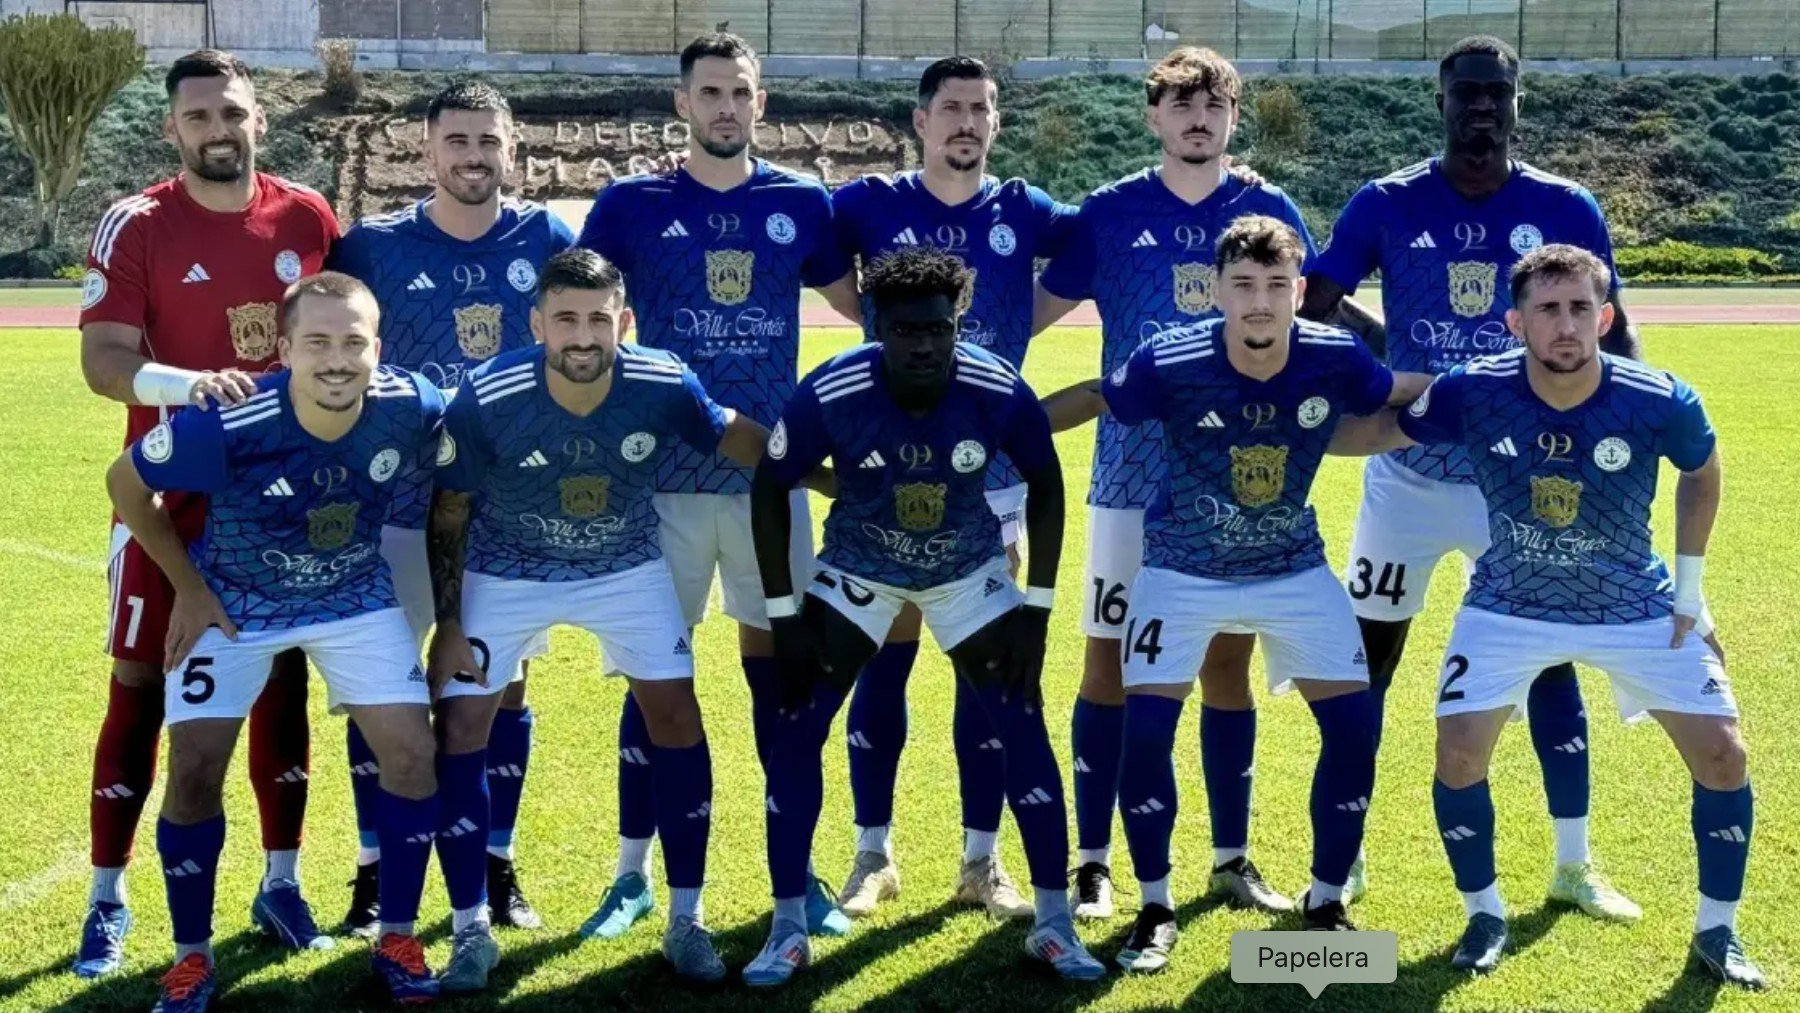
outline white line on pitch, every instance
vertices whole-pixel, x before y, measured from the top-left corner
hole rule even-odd
[[[107,568],[104,561],[90,557],[77,555],[48,548],[33,542],[7,538],[0,538],[0,552],[31,557],[69,568],[96,573],[104,573]]]

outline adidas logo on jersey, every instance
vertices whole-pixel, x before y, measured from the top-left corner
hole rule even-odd
[[[519,467],[524,468],[536,468],[546,466],[548,463],[547,459],[539,450],[534,450],[531,454],[519,462]]]
[[[677,656],[687,656],[691,654],[691,647],[685,638],[678,638],[674,646],[674,654]]]
[[[1511,457],[1517,457],[1518,453],[1514,442],[1510,437],[1506,437],[1490,447],[1490,451],[1497,455]]]
[[[200,263],[194,263],[188,270],[183,279],[183,284],[207,282],[211,280],[209,275]]]
[[[1024,795],[1016,799],[1015,804],[1021,806],[1048,804],[1054,801],[1053,797],[1041,787],[1034,787]]]
[[[1701,695],[1717,695],[1724,692],[1724,685],[1716,678],[1708,678],[1701,688]]]
[[[1136,238],[1131,245],[1132,248],[1144,248],[1155,247],[1159,245],[1153,234],[1147,229],[1142,232]]]
[[[918,241],[913,230],[909,227],[904,229],[893,237],[892,242],[896,245],[917,245]]]
[[[1197,424],[1197,428],[1223,428],[1224,424],[1221,418],[1213,411],[1209,411],[1206,415],[1199,420]]]
[[[416,292],[421,291],[433,290],[436,286],[425,272],[421,272],[407,284],[407,290]]]
[[[859,465],[859,469],[871,469],[882,468],[886,466],[884,458],[880,455],[878,451],[872,451],[869,455],[865,457]]]
[[[660,234],[664,238],[676,238],[689,236],[689,232],[679,220],[675,220]]]
[[[1158,800],[1153,797],[1141,805],[1130,808],[1129,812],[1135,815],[1150,815],[1164,810],[1165,806]]]
[[[1733,825],[1724,829],[1709,831],[1707,836],[1712,838],[1729,842],[1740,843],[1746,842],[1747,838],[1741,827],[1737,825]]]
[[[1355,652],[1352,661],[1353,664],[1366,664],[1366,655],[1364,649],[1358,648]]]
[[[262,495],[266,497],[288,497],[294,495],[293,489],[285,478],[279,478],[264,489]]]
[[[996,578],[991,576],[986,579],[984,586],[983,593],[984,598],[989,597],[1004,590],[1005,585]]]
[[[1423,232],[1410,243],[1410,248],[1424,249],[1434,248],[1438,247],[1428,230]]]

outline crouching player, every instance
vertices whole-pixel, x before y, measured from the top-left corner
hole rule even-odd
[[[1493,544],[1479,559],[1450,640],[1440,680],[1435,805],[1438,827],[1470,920],[1452,959],[1457,968],[1486,974],[1500,961],[1508,935],[1495,869],[1493,808],[1487,778],[1491,755],[1504,724],[1523,715],[1531,682],[1549,666],[1579,662],[1608,672],[1621,716],[1629,722],[1652,716],[1667,731],[1692,776],[1692,827],[1697,849],[1700,897],[1691,953],[1706,972],[1727,983],[1760,990],[1766,982],[1734,930],[1753,822],[1752,797],[1737,708],[1701,588],[1704,556],[1719,505],[1723,477],[1714,432],[1696,392],[1666,372],[1596,350],[1611,325],[1610,273],[1598,257],[1559,243],[1530,252],[1513,267],[1507,326],[1525,347],[1468,363],[1442,375],[1397,421],[1402,437],[1384,446],[1453,445],[1469,451],[1486,505]],[[1651,515],[1660,457],[1680,471],[1676,494],[1676,566],[1673,580],[1652,547]]]
[[[726,974],[704,922],[701,904],[712,797],[711,758],[693,685],[693,658],[688,630],[662,550],[652,501],[656,471],[676,442],[753,467],[761,457],[768,432],[752,420],[715,404],[681,360],[666,352],[619,344],[631,323],[620,270],[591,251],[571,248],[542,265],[530,327],[540,344],[498,355],[467,374],[448,412],[427,536],[438,623],[429,655],[432,683],[439,689],[446,809],[438,853],[451,894],[456,935],[445,988],[479,989],[497,959],[484,894],[488,812],[484,749],[505,682],[486,673],[514,673],[533,640],[558,623],[578,626],[599,636],[608,662],[625,676],[649,729],[655,812],[673,901],[661,949],[681,977],[711,982]]]
[[[158,1012],[200,1013],[210,1007],[216,984],[210,947],[214,887],[226,833],[221,788],[242,725],[268,677],[271,658],[284,650],[301,649],[323,674],[333,707],[359,724],[380,763],[381,929],[372,963],[397,1001],[429,1001],[439,990],[412,929],[439,814],[426,679],[379,547],[380,530],[403,466],[437,441],[445,405],[440,391],[416,375],[378,366],[378,310],[370,290],[348,276],[327,271],[290,285],[280,306],[282,369],[258,380],[253,396],[220,411],[186,410],[147,433],[112,465],[106,482],[119,517],[177,590],[165,646],[166,710],[170,744],[169,780],[157,829],[177,960],[162,980]],[[156,494],[174,491],[205,494],[210,504],[203,536],[189,555]]]
[[[1095,979],[1105,972],[1074,934],[1068,903],[1068,834],[1060,773],[1047,734],[1037,693],[1063,527],[1062,476],[1044,412],[1029,388],[1003,359],[955,339],[972,272],[953,254],[920,245],[876,259],[863,275],[878,341],[841,354],[810,374],[784,409],[752,486],[752,530],[773,628],[784,702],[768,759],[767,842],[775,907],[768,944],[743,972],[747,984],[781,985],[811,959],[806,927],[807,861],[822,803],[822,751],[833,719],[862,667],[875,655],[904,604],[913,603],[951,659],[958,678],[969,681],[1004,745],[1006,792],[1023,840],[1036,896],[1036,926],[1026,939],[1027,951],[1069,979]],[[834,462],[839,494],[826,521],[821,570],[797,605],[788,565],[791,488],[829,456]],[[1008,455],[1027,483],[1028,592],[1022,594],[1012,580],[997,518],[984,496],[985,466],[999,452]]]

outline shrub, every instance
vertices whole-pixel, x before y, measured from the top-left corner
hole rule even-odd
[[[342,38],[321,38],[316,42],[315,53],[320,62],[324,76],[323,93],[327,99],[344,106],[354,105],[361,96],[364,82],[361,74],[356,68],[356,50],[354,40]]]
[[[1738,247],[1711,247],[1674,240],[1665,240],[1646,246],[1626,247],[1615,250],[1615,263],[1626,280],[1643,281],[1652,279],[1669,280],[1698,277],[1714,280],[1771,280],[1783,274],[1781,257],[1756,250]]]

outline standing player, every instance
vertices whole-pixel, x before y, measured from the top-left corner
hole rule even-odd
[[[1222,629],[1239,625],[1258,633],[1267,652],[1271,694],[1297,687],[1318,722],[1321,744],[1312,786],[1313,881],[1299,903],[1306,928],[1349,929],[1343,892],[1361,840],[1375,773],[1375,725],[1359,637],[1347,596],[1328,568],[1308,491],[1340,417],[1411,402],[1429,380],[1424,374],[1392,374],[1350,333],[1296,319],[1306,248],[1296,231],[1271,217],[1240,217],[1219,239],[1215,262],[1220,318],[1165,332],[1140,346],[1103,384],[1104,404],[1122,425],[1161,421],[1167,472],[1146,515],[1144,567],[1134,581],[1122,645],[1127,699],[1121,779],[1121,809],[1143,898],[1142,911],[1117,960],[1127,971],[1154,972],[1166,966],[1177,937],[1170,873],[1170,841],[1179,807],[1172,754],[1180,713],[1209,642]]]
[[[793,391],[797,374],[799,307],[803,287],[819,287],[838,311],[859,320],[854,278],[832,228],[830,197],[823,184],[752,157],[748,148],[766,101],[756,54],[740,37],[721,33],[700,37],[683,49],[674,105],[691,132],[684,166],[670,173],[618,179],[599,194],[581,233],[580,244],[601,254],[623,271],[641,345],[676,352],[720,403],[769,426]],[[725,612],[739,622],[739,649],[751,693],[759,756],[764,755],[774,679],[771,643],[750,533],[749,469],[683,445],[668,455],[658,479],[656,508],[663,522],[662,543],[689,626],[702,622],[715,568],[719,569]],[[649,852],[656,826],[645,762],[652,748],[637,704],[628,693],[621,717],[619,774],[621,849],[615,881],[582,932],[604,938],[617,936],[654,907],[649,882]],[[850,927],[822,882],[810,891],[809,923],[816,929],[839,935]],[[794,567],[798,580],[810,573],[810,528],[804,491],[794,493]]]
[[[316,192],[255,170],[255,155],[267,125],[244,62],[229,54],[205,49],[174,61],[164,79],[170,106],[164,134],[180,153],[183,169],[176,177],[116,203],[102,218],[90,246],[81,313],[83,375],[92,391],[128,405],[126,438],[129,445],[166,418],[173,407],[234,405],[252,393],[253,374],[273,367],[276,353],[276,307],[287,284],[319,269],[338,233],[334,212]],[[115,523],[111,551],[112,600],[108,649],[114,660],[107,711],[96,748],[90,805],[93,887],[74,973],[90,978],[119,969],[124,939],[132,924],[123,879],[142,809],[154,778],[158,740],[163,721],[161,649],[173,593],[168,580],[122,524]],[[276,657],[268,687],[250,715],[249,769],[260,812],[268,866],[251,914],[258,927],[291,948],[328,947],[299,892],[296,868],[309,770],[305,658],[293,652]],[[175,492],[164,500],[181,536],[198,538],[205,516],[204,498]]]
[[[514,163],[516,132],[509,103],[497,90],[481,82],[460,82],[440,91],[427,106],[422,152],[435,181],[434,194],[398,212],[361,218],[332,250],[331,265],[366,282],[382,305],[382,353],[386,363],[421,373],[444,390],[456,390],[464,370],[498,353],[533,344],[529,322],[540,264],[574,243],[568,228],[542,204],[502,197],[503,179]],[[486,885],[498,924],[535,929],[542,923],[519,889],[512,861],[514,828],[530,753],[532,718],[521,681],[508,685],[487,746],[487,786],[492,790]],[[422,642],[433,620],[433,601],[425,549],[425,522],[431,491],[428,463],[404,469],[394,511],[384,526],[382,546],[415,636]],[[349,751],[361,841],[354,892],[344,927],[360,935],[373,930],[379,853],[374,836],[375,763],[361,734],[350,724]],[[540,644],[527,657],[547,652],[547,644]]]
[[[1611,245],[1602,213],[1588,190],[1510,158],[1518,107],[1518,57],[1508,45],[1488,36],[1457,43],[1440,63],[1438,102],[1446,134],[1444,154],[1364,185],[1341,213],[1329,246],[1309,272],[1303,315],[1324,320],[1375,268],[1381,270],[1387,361],[1396,368],[1438,374],[1475,356],[1504,351],[1518,344],[1505,325],[1507,272],[1520,257],[1548,242],[1571,243],[1611,263]],[[1397,669],[1413,616],[1421,610],[1436,562],[1452,550],[1476,560],[1489,547],[1489,536],[1469,454],[1460,447],[1439,445],[1373,458],[1366,464],[1364,496],[1354,532],[1346,581],[1361,623],[1378,711]],[[1528,712],[1558,846],[1551,896],[1596,917],[1630,922],[1642,913],[1603,878],[1591,859],[1588,837],[1589,771],[1587,722],[1573,665],[1558,665],[1532,684]],[[1636,356],[1636,339],[1618,310],[1603,341],[1611,353]],[[1359,859],[1353,894],[1363,882]]]
[[[1221,164],[1238,121],[1241,81],[1231,64],[1210,50],[1182,46],[1160,61],[1146,78],[1147,122],[1162,143],[1161,163],[1103,187],[1084,201],[1066,251],[1049,265],[1039,282],[1035,326],[1040,329],[1061,318],[1083,299],[1094,298],[1102,315],[1102,376],[1117,369],[1140,343],[1168,329],[1216,315],[1214,245],[1231,222],[1244,215],[1271,215],[1296,229],[1311,256],[1312,245],[1298,208],[1281,190],[1235,177]],[[1110,848],[1125,708],[1120,646],[1131,588],[1143,557],[1143,510],[1152,502],[1163,469],[1160,427],[1153,421],[1134,428],[1102,415],[1094,454],[1082,623],[1087,637],[1082,683],[1071,721],[1078,837],[1077,918],[1111,916]],[[1214,888],[1228,893],[1234,904],[1284,911],[1290,903],[1266,885],[1247,855],[1247,839],[1256,718],[1245,675],[1253,639],[1234,629],[1217,637],[1202,671],[1202,750],[1208,777],[1215,856]],[[1076,422],[1051,410],[1052,426],[1060,431]]]
[[[750,986],[780,985],[811,960],[806,915],[807,861],[823,798],[822,749],[849,685],[882,643],[904,604],[914,604],[975,694],[1003,744],[1004,779],[1036,890],[1036,926],[1026,939],[1026,950],[1068,979],[1093,980],[1105,972],[1075,935],[1069,914],[1066,817],[1057,762],[1049,744],[1038,688],[1064,524],[1061,472],[1045,415],[1031,390],[1005,360],[958,340],[960,307],[967,305],[970,271],[955,255],[919,246],[874,260],[863,273],[879,341],[839,355],[810,374],[782,412],[753,486],[755,545],[774,633],[783,707],[766,756],[768,852],[775,907],[768,943],[742,973]],[[840,489],[826,521],[821,568],[797,606],[789,566],[792,488],[828,457],[834,461]],[[1015,584],[985,488],[986,464],[1004,452],[1027,481],[1026,525],[1032,548],[1026,593]]]
[[[1397,420],[1404,436],[1423,445],[1455,445],[1467,453],[1493,539],[1478,561],[1447,649],[1438,695],[1437,767],[1433,793],[1437,824],[1470,920],[1453,957],[1455,967],[1486,973],[1501,959],[1507,933],[1495,872],[1494,813],[1487,778],[1492,748],[1545,666],[1581,662],[1609,673],[1621,716],[1629,722],[1652,716],[1666,730],[1692,775],[1692,826],[1698,859],[1700,901],[1692,952],[1709,974],[1731,984],[1759,990],[1766,982],[1734,930],[1753,824],[1752,794],[1736,705],[1701,586],[1706,550],[1720,503],[1722,472],[1714,431],[1695,391],[1673,375],[1596,350],[1613,324],[1611,272],[1599,257],[1572,246],[1552,243],[1524,256],[1511,271],[1507,327],[1525,347],[1456,366]],[[1673,578],[1652,547],[1651,510],[1664,457],[1680,472],[1675,500],[1676,558]]]
[[[396,1001],[427,1002],[439,992],[412,927],[439,818],[426,678],[377,544],[401,465],[436,446],[445,404],[441,392],[417,375],[378,366],[378,311],[371,292],[349,276],[327,271],[292,285],[281,299],[279,351],[286,368],[261,379],[243,403],[214,412],[188,409],[150,430],[115,461],[106,479],[113,505],[132,535],[168,577],[174,592],[162,648],[170,742],[170,772],[157,834],[176,949],[176,965],[162,978],[157,1013],[205,1013],[217,988],[211,949],[214,886],[226,837],[221,788],[244,719],[263,687],[274,655],[301,650],[326,679],[331,709],[347,712],[364,730],[381,765],[382,933],[371,964]],[[191,547],[155,495],[176,490],[209,497],[204,532]]]
[[[949,56],[930,64],[920,79],[913,119],[924,153],[924,168],[892,176],[868,176],[833,192],[833,212],[846,247],[866,264],[889,251],[923,245],[953,253],[972,270],[971,297],[961,319],[959,340],[984,348],[1016,368],[1021,367],[1032,333],[1034,261],[1059,254],[1074,210],[1020,179],[998,180],[986,174],[987,158],[1000,127],[995,78],[980,60]],[[859,918],[899,891],[899,876],[890,838],[896,775],[907,732],[906,686],[918,649],[919,614],[908,605],[884,644],[857,680],[845,722],[858,837],[856,864],[837,900],[846,914]],[[957,897],[1000,917],[1029,917],[1033,910],[1001,866],[996,845],[1004,801],[1004,767],[996,735],[966,680],[957,680],[953,739],[961,785],[964,850]],[[1026,488],[1016,468],[998,453],[987,463],[986,498],[1001,521],[1002,539],[1015,572]]]
[[[668,566],[661,557],[653,479],[679,444],[697,453],[723,452],[747,467],[759,461],[767,431],[752,420],[716,405],[681,361],[666,351],[619,347],[631,321],[619,271],[589,250],[570,250],[545,263],[530,326],[541,344],[505,353],[469,372],[452,403],[428,532],[438,626],[431,651],[433,685],[439,685],[446,807],[438,854],[453,896],[455,941],[444,988],[462,990],[481,987],[498,956],[480,905],[481,843],[488,810],[478,797],[488,733],[502,688],[530,644],[558,622],[579,626],[601,637],[608,663],[627,678],[649,732],[654,811],[673,899],[662,951],[682,977],[711,983],[726,973],[704,924],[701,902],[712,795],[711,759],[694,690],[692,648]],[[470,841],[463,845],[450,829],[460,825]]]

